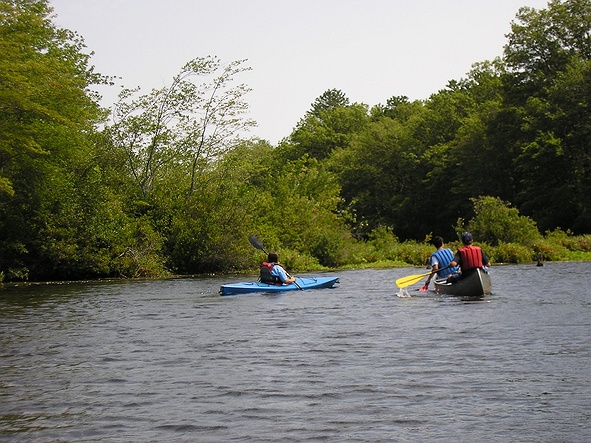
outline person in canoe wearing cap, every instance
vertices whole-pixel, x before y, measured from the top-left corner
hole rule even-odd
[[[479,246],[473,246],[473,236],[468,232],[462,233],[462,242],[464,246],[458,249],[454,256],[453,260],[450,262],[450,266],[455,266],[459,265],[460,269],[460,273],[451,274],[447,280],[453,282],[465,278],[477,269],[482,269],[486,270],[491,264],[489,259]]]

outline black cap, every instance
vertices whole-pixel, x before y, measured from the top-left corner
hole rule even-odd
[[[465,245],[472,243],[473,239],[473,238],[471,234],[472,233],[466,232],[462,234],[462,240],[463,244],[467,244]]]

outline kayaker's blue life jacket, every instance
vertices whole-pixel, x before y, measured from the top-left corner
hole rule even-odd
[[[458,271],[458,267],[457,266],[444,269],[440,269],[447,266],[453,259],[453,252],[448,248],[443,248],[445,249],[438,250],[431,255],[436,257],[438,261],[438,266],[440,270],[437,273],[438,277],[444,278],[453,273]]]
[[[259,279],[262,283],[275,284],[282,284],[282,282],[278,276],[272,274],[271,272],[275,264],[276,263],[272,263],[264,262],[263,263],[260,270],[260,275]]]
[[[461,260],[461,269],[463,274],[469,271],[479,268],[483,268],[482,251],[480,247],[476,246],[469,245],[458,249]]]

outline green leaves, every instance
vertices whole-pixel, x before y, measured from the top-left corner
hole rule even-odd
[[[170,86],[136,97],[137,90],[124,90],[120,95],[114,114],[115,123],[106,129],[112,144],[126,154],[130,174],[134,177],[139,191],[144,198],[153,193],[156,187],[172,183],[169,179],[173,176],[175,181],[181,176],[174,171],[181,171],[185,179],[182,183],[184,195],[188,197],[199,189],[199,177],[221,155],[231,150],[254,122],[242,117],[248,108],[243,96],[250,90],[244,85],[232,86],[235,76],[250,69],[243,66],[244,60],[223,64],[216,57],[196,58],[185,64],[178,75],[174,77]]]
[[[363,129],[369,122],[367,106],[363,104],[356,104],[350,105],[348,100],[340,90],[328,90],[312,104],[312,108],[298,124],[290,136],[291,152],[287,153],[292,159],[306,155],[322,160],[328,157],[336,149],[346,147],[351,140],[354,134]]]
[[[107,79],[95,73],[89,65],[89,55],[83,52],[84,42],[75,33],[55,27],[50,19],[51,9],[47,1],[8,0],[0,3],[0,208],[0,267],[7,279],[73,278],[77,276],[110,273],[93,260],[98,257],[99,248],[107,246],[109,242],[97,241],[97,247],[88,246],[98,237],[92,229],[98,226],[109,226],[110,220],[101,218],[97,206],[105,201],[102,182],[95,182],[93,133],[95,125],[104,115],[90,90],[94,84],[107,83]]]
[[[591,40],[588,35],[591,28],[591,3],[585,0],[553,0],[548,5],[548,9],[537,10],[527,7],[521,8],[516,16],[517,20],[511,23],[512,32],[508,35],[509,41],[505,48],[505,59],[509,68],[518,74],[523,81],[529,81],[538,82],[540,86],[551,82],[556,73],[563,71],[571,58],[577,54],[587,59],[591,58]]]
[[[520,215],[518,209],[510,207],[510,204],[504,202],[500,199],[492,197],[480,197],[471,199],[474,205],[474,216],[469,222],[467,227],[458,226],[458,233],[468,229],[478,241],[484,242],[494,246],[500,243],[514,243],[527,245],[531,246],[536,241],[541,239],[541,235],[538,230],[536,224],[531,218]]]

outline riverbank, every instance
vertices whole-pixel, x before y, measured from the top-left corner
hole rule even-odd
[[[281,262],[290,273],[323,272],[344,270],[383,269],[407,267],[426,267],[427,260],[434,251],[434,247],[426,241],[422,242],[410,241],[400,242],[393,236],[386,236],[370,241],[347,244],[334,255],[339,258],[331,265],[324,265],[315,257],[288,249],[279,249]],[[591,262],[591,235],[574,236],[558,231],[549,234],[537,241],[528,244],[500,242],[496,245],[476,242],[486,253],[494,265],[503,264],[519,264],[553,262]],[[141,272],[136,278],[123,275],[100,278],[81,278],[72,281],[81,282],[90,281],[135,280],[153,280],[209,276],[230,274],[239,275],[254,275],[258,273],[258,266],[265,257],[257,250],[249,260],[245,261],[241,268],[220,269],[214,272],[191,274],[178,274],[170,270],[162,269],[158,272]],[[22,284],[27,283],[48,284],[48,281],[22,280],[3,282],[3,275],[0,271],[0,284]],[[460,242],[454,241],[445,245],[454,251],[461,247]],[[65,280],[56,280],[53,284],[62,284]]]

